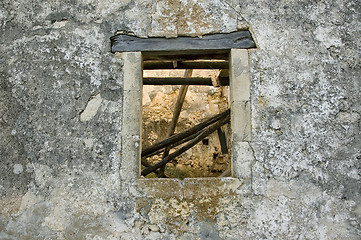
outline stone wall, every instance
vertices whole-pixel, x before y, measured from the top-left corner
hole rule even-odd
[[[0,161],[0,239],[284,239],[361,239],[361,200],[360,75],[361,35],[359,27],[361,6],[360,1],[265,1],[205,0],[113,1],[75,0],[42,2],[21,0],[13,1],[3,0],[0,4]],[[259,48],[250,53],[252,85],[252,140],[250,150],[254,156],[250,180],[226,179],[193,189],[193,182],[176,182],[166,190],[173,190],[172,195],[153,188],[149,182],[125,181],[124,171],[119,171],[128,159],[121,153],[122,115],[122,59],[110,53],[110,37],[118,31],[131,32],[138,36],[160,36],[173,37],[179,35],[198,36],[209,33],[229,32],[250,27]]]

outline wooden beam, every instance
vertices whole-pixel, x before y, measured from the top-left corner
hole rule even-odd
[[[229,122],[230,118],[229,114],[226,118],[222,119],[215,123],[209,126],[199,135],[191,141],[184,146],[174,152],[155,164],[143,170],[141,173],[142,176],[145,176],[150,173],[161,167],[172,160],[176,157],[177,157],[192,147],[206,137],[215,131],[220,127]]]
[[[148,78],[143,78],[143,85],[198,85],[213,86],[212,79],[209,77],[194,77],[190,78],[178,77],[160,77],[162,78],[154,77],[146,77]],[[228,86],[229,84],[229,78],[224,78],[220,77],[219,80],[221,86]]]
[[[217,80],[218,83],[219,81],[220,86],[229,86],[229,77],[218,77]]]
[[[185,138],[186,138],[195,134],[206,127],[212,124],[220,119],[225,118],[225,117],[230,115],[230,109],[227,110],[212,117],[198,124],[184,132],[171,136],[171,137],[159,142],[154,144],[151,146],[147,148],[142,150],[141,154],[141,158],[146,157],[159,150],[169,146],[178,142]]]
[[[199,131],[180,140],[172,144],[167,145],[166,147],[173,148],[174,148],[193,139],[198,136],[198,135],[202,133],[203,129],[200,129]],[[164,149],[163,148],[156,151],[150,153],[145,156],[142,156],[142,160],[146,158],[148,158],[152,156],[157,155],[164,151]]]
[[[229,77],[229,71],[228,67],[223,69],[222,69],[219,74],[220,77]]]
[[[172,120],[167,132],[167,137],[169,137],[174,134],[175,129],[178,121],[182,106],[183,106],[184,100],[189,86],[187,85],[182,85],[179,91],[179,95],[178,95],[176,103],[173,114]],[[187,70],[186,74],[189,78],[189,71],[191,76],[192,73],[192,70]]]
[[[182,61],[203,60],[229,60],[229,50],[214,50],[210,51],[210,50],[206,51],[196,50],[188,51],[184,50],[186,51],[174,52],[170,51],[156,52],[142,52],[144,62],[145,61]]]
[[[182,85],[179,91],[179,92],[173,114],[172,120],[167,132],[167,137],[173,136],[180,114],[185,98],[189,85]],[[157,175],[159,177],[164,177],[165,165],[160,168],[160,169]],[[193,69],[187,69],[185,72],[184,77],[191,77],[193,72]],[[164,151],[162,158],[163,159],[169,155],[170,148],[168,146]]]
[[[111,52],[134,52],[138,51],[145,52],[183,51],[185,50],[189,51],[193,50],[200,51],[225,50],[229,50],[233,48],[244,49],[255,48],[256,46],[254,41],[249,31],[241,31],[224,34],[218,34],[206,35],[201,38],[197,37],[189,37],[187,36],[175,38],[162,38],[158,37],[142,38],[122,34],[111,37]]]
[[[220,128],[218,128],[217,131],[218,136],[221,147],[221,150],[223,154],[228,154],[228,150],[226,137],[224,131]]]
[[[197,77],[190,78],[178,77],[160,77],[162,78],[154,77],[145,77],[147,78],[143,78],[143,85],[205,85],[212,86],[212,80],[211,78]]]
[[[143,64],[143,70],[165,69],[228,69],[229,66],[229,62],[224,61],[220,62],[221,61],[216,61],[212,62],[208,61],[197,62],[193,61],[192,62],[188,61],[182,61],[178,62],[176,67],[174,67],[174,65],[172,61],[161,61],[163,62],[155,61],[144,61]]]

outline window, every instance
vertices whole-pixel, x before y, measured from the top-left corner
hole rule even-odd
[[[229,42],[240,44],[238,49],[217,40],[221,39],[229,41],[227,34],[221,34],[221,38],[218,34],[198,39],[183,37],[187,45],[174,39],[162,39],[158,38],[142,39],[138,42],[133,39],[135,37],[120,35],[123,37],[115,36],[112,40],[112,52],[122,52],[120,56],[123,60],[123,75],[124,83],[123,87],[122,136],[122,149],[123,161],[121,170],[132,175],[132,179],[142,175],[149,175],[145,169],[149,169],[150,165],[154,166],[154,163],[147,162],[145,168],[140,166],[142,153],[148,146],[142,148],[142,116],[142,99],[150,96],[142,94],[144,85],[166,84],[163,81],[186,81],[190,85],[196,81],[200,84],[206,82],[206,77],[193,77],[179,78],[179,76],[171,78],[148,77],[146,71],[143,79],[143,70],[159,68],[164,69],[168,68],[193,69],[197,66],[206,65],[219,66],[223,63],[223,67],[210,67],[222,73],[215,79],[211,79],[211,85],[215,85],[221,90],[219,94],[227,99],[224,103],[224,111],[229,107],[230,126],[229,127],[218,119],[218,123],[225,126],[221,128],[217,125],[208,131],[216,132],[212,135],[195,136],[202,147],[215,150],[214,139],[218,139],[218,151],[210,151],[211,160],[217,160],[220,154],[227,155],[226,166],[217,176],[227,176],[225,170],[229,168],[229,175],[241,178],[249,173],[249,153],[245,147],[251,139],[250,96],[250,82],[248,56],[248,50],[243,48],[254,48],[253,38],[241,37],[237,36],[235,40]],[[229,78],[222,76],[227,76],[224,64],[228,65]],[[168,132],[166,138],[172,134]],[[171,151],[169,156],[175,153]],[[247,47],[242,47],[244,43]],[[120,44],[125,49],[121,49]],[[158,160],[163,158],[158,156]],[[208,168],[212,165],[208,163]],[[160,63],[163,65],[157,67]],[[221,85],[230,85],[228,87]],[[208,119],[213,117],[208,117],[204,121]],[[174,166],[176,168],[177,162]]]
[[[142,147],[142,174],[147,171],[147,167],[164,162],[162,167],[149,174],[145,174],[146,177],[173,177],[182,179],[186,177],[210,177],[229,176],[231,171],[230,156],[230,140],[226,137],[231,135],[229,123],[230,115],[228,67],[228,60],[209,60],[185,61],[174,62],[149,60],[143,62],[143,89],[142,98],[143,102]]]

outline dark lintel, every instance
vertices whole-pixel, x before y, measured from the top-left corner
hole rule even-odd
[[[201,38],[197,37],[193,37],[163,38],[158,37],[142,38],[126,35],[118,35],[111,37],[111,52],[135,52],[140,51],[148,55],[158,55],[165,56],[160,59],[165,59],[169,52],[178,52],[177,57],[181,51],[186,51],[188,52],[183,54],[198,54],[202,52],[210,55],[215,54],[224,54],[233,48],[244,49],[255,48],[256,46],[254,41],[249,31],[241,31],[224,34],[218,34],[206,35]]]

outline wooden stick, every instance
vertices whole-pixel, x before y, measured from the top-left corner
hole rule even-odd
[[[228,154],[228,150],[226,137],[224,131],[220,128],[216,130],[218,131],[217,132],[219,140],[221,147],[221,152],[224,154]]]
[[[172,119],[171,124],[168,129],[167,136],[169,137],[174,134],[175,128],[178,121],[182,106],[184,102],[185,97],[189,86],[187,85],[182,85],[180,89],[179,93],[174,110]],[[191,77],[193,70],[191,69],[187,70],[186,69],[185,77]]]
[[[169,137],[173,135],[176,127],[182,107],[189,85],[182,85],[179,92],[173,114],[172,120],[167,133],[167,137]],[[158,173],[158,177],[164,177],[165,165],[160,168],[160,169]],[[193,69],[187,69],[185,72],[185,77],[191,77],[192,75]],[[164,151],[162,158],[163,159],[168,156],[170,148],[168,146]]]
[[[175,52],[171,51],[149,52],[142,52],[143,60],[144,61],[183,61],[206,60],[221,60],[228,61],[229,59],[229,50],[213,50],[211,51],[194,50],[190,51],[179,51]]]
[[[217,86],[229,86],[229,69],[222,69],[219,74],[216,80]]]
[[[198,132],[208,126],[212,124],[220,119],[224,118],[229,115],[230,115],[230,109],[227,110],[212,117],[208,119],[201,123],[200,123],[184,132],[174,135],[170,137],[169,138],[155,144],[143,150],[141,154],[142,158],[145,157],[158,150],[164,148],[173,144],[189,136]]]
[[[167,136],[169,137],[174,134],[175,129],[178,121],[181,110],[189,85],[182,85],[180,89],[176,104],[174,110],[172,119],[171,124],[168,129]],[[187,70],[187,72],[192,72],[192,70]]]
[[[209,77],[196,77],[192,78],[178,77],[147,77],[143,78],[143,85],[201,85],[212,86],[212,79]]]
[[[207,77],[194,77],[190,78],[180,77],[146,77],[144,78],[143,79],[143,85],[196,85],[213,86],[212,79],[213,78]],[[218,77],[217,80],[219,82],[220,86],[229,86],[229,78],[227,77]]]
[[[191,140],[198,136],[200,134],[201,134],[203,129],[201,129],[201,130],[189,136],[184,138],[185,139],[182,139],[175,143],[168,146],[166,147],[169,147],[171,149],[178,146]],[[144,157],[141,158],[143,159],[148,158],[152,156],[156,155],[164,151],[164,148],[163,148],[161,149],[160,149],[149,154]]]
[[[175,67],[173,61],[144,61],[143,64],[143,70],[165,69],[228,69],[229,65],[229,61],[179,61]]]
[[[221,126],[229,122],[230,120],[230,116],[228,115],[227,117],[221,120],[220,120],[212,125],[208,126],[203,132],[190,142],[184,146],[168,156],[155,164],[149,167],[148,167],[141,172],[142,175],[145,176],[150,173],[169,162],[189,149],[206,137],[215,131]]]
[[[141,159],[141,164],[146,167],[148,167],[152,165],[145,159]],[[154,172],[157,174],[158,174],[158,171],[155,170]]]

